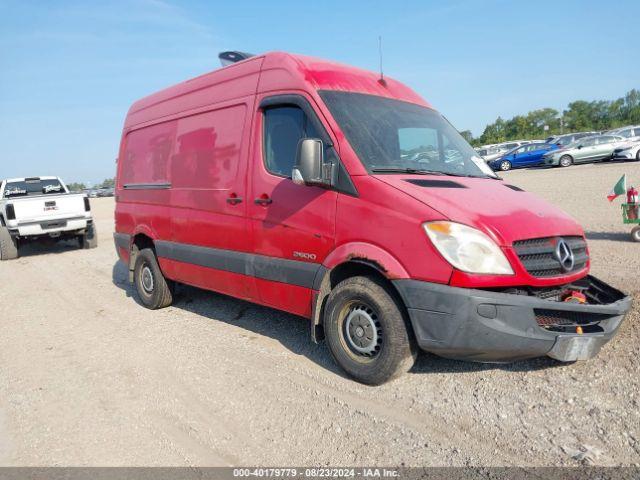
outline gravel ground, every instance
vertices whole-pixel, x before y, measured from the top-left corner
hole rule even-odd
[[[485,465],[631,465],[640,463],[640,405],[638,345],[639,309],[633,309],[618,335],[594,360],[563,365],[546,358],[506,365],[483,365],[446,360],[423,353],[411,373],[379,388],[367,387],[346,379],[333,364],[326,347],[310,344],[305,322],[300,318],[185,286],[175,306],[154,313],[139,306],[126,279],[126,268],[117,263],[112,240],[113,199],[93,200],[101,244],[98,249],[83,252],[69,245],[31,247],[20,260],[0,264],[1,287],[0,348],[0,464],[25,466],[274,465]],[[514,171],[504,178],[559,205],[583,223],[591,247],[594,274],[637,296],[640,289],[638,248],[628,237],[629,227],[621,224],[619,206],[609,204],[604,196],[623,172],[640,184],[640,164],[600,164],[550,170]]]

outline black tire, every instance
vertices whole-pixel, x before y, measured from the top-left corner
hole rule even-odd
[[[560,158],[559,162],[559,165],[562,167],[567,167],[573,164],[573,158],[569,155],[564,155]]]
[[[640,242],[640,226],[637,226],[633,228],[631,232],[631,236],[632,240],[636,242]]]
[[[92,224],[88,226],[84,234],[78,237],[80,248],[85,249],[90,249],[97,248],[98,244],[97,228],[93,222]]]
[[[7,228],[0,225],[0,260],[2,261],[16,259],[19,257],[19,253],[18,244],[17,240],[11,236]]]
[[[636,154],[635,159],[636,161],[640,161],[640,150],[639,148]]]
[[[501,160],[499,167],[501,171],[506,171],[510,170],[512,166],[511,162],[507,160],[503,160],[502,162]]]
[[[330,293],[327,300],[324,317],[324,329],[329,349],[337,364],[351,377],[360,382],[371,385],[380,385],[408,371],[413,365],[417,356],[417,347],[404,308],[394,294],[376,279],[372,277],[357,276],[347,279],[339,283]]]
[[[134,268],[134,283],[140,300],[145,307],[153,310],[167,307],[171,305],[173,301],[174,285],[172,281],[165,279],[157,261],[154,251],[150,247],[140,251],[137,256]]]

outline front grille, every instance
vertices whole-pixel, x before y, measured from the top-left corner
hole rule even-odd
[[[534,309],[536,320],[539,326],[546,328],[573,326],[580,326],[584,327],[597,325],[602,321],[610,318],[612,316],[605,314],[556,310],[542,309]]]
[[[532,276],[539,277],[550,277],[563,275],[583,269],[588,261],[587,244],[583,237],[575,236],[569,236],[567,237],[554,237],[525,240],[514,242],[514,249],[524,267]],[[574,266],[569,270],[565,270],[556,256],[555,252],[557,244],[562,239],[565,241],[574,256]]]

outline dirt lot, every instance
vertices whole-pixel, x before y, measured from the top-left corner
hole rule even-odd
[[[126,269],[117,263],[112,240],[114,203],[111,199],[93,200],[101,244],[97,250],[81,251],[72,246],[30,248],[20,260],[0,264],[2,314],[0,321],[0,465],[15,465],[578,465],[581,461],[604,465],[640,464],[640,361],[638,357],[639,308],[633,310],[617,337],[592,361],[564,366],[545,358],[503,366],[462,363],[422,353],[414,370],[402,378],[379,388],[365,387],[343,377],[332,362],[325,346],[311,345],[303,319],[211,293],[183,287],[177,305],[154,313],[139,306],[126,279]],[[640,164],[612,164],[507,173],[506,179],[561,206],[584,225],[591,248],[594,274],[637,296],[640,289],[640,245],[629,242],[628,226],[622,226],[618,204],[610,205],[604,196],[623,172],[640,184]]]

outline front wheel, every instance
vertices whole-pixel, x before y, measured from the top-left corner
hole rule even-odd
[[[631,236],[632,240],[636,242],[640,242],[640,226],[637,226],[633,228],[631,232]]]
[[[417,349],[403,307],[388,288],[372,277],[359,276],[347,279],[339,283],[329,295],[326,306],[324,320],[324,328],[329,349],[334,359],[345,371],[348,375],[360,382],[371,385],[380,385],[408,371],[413,365],[417,356]]]
[[[636,154],[635,159],[636,161],[640,161],[640,150],[639,148]]]
[[[502,171],[506,171],[510,170],[512,166],[510,161],[505,160],[500,162],[500,170]]]
[[[134,282],[139,297],[143,305],[148,308],[153,310],[167,307],[171,305],[173,300],[174,285],[172,281],[165,279],[152,249],[148,248],[140,251],[136,258],[134,269]]]
[[[573,164],[573,158],[569,155],[563,155],[560,159],[560,166],[563,167],[567,167]]]

